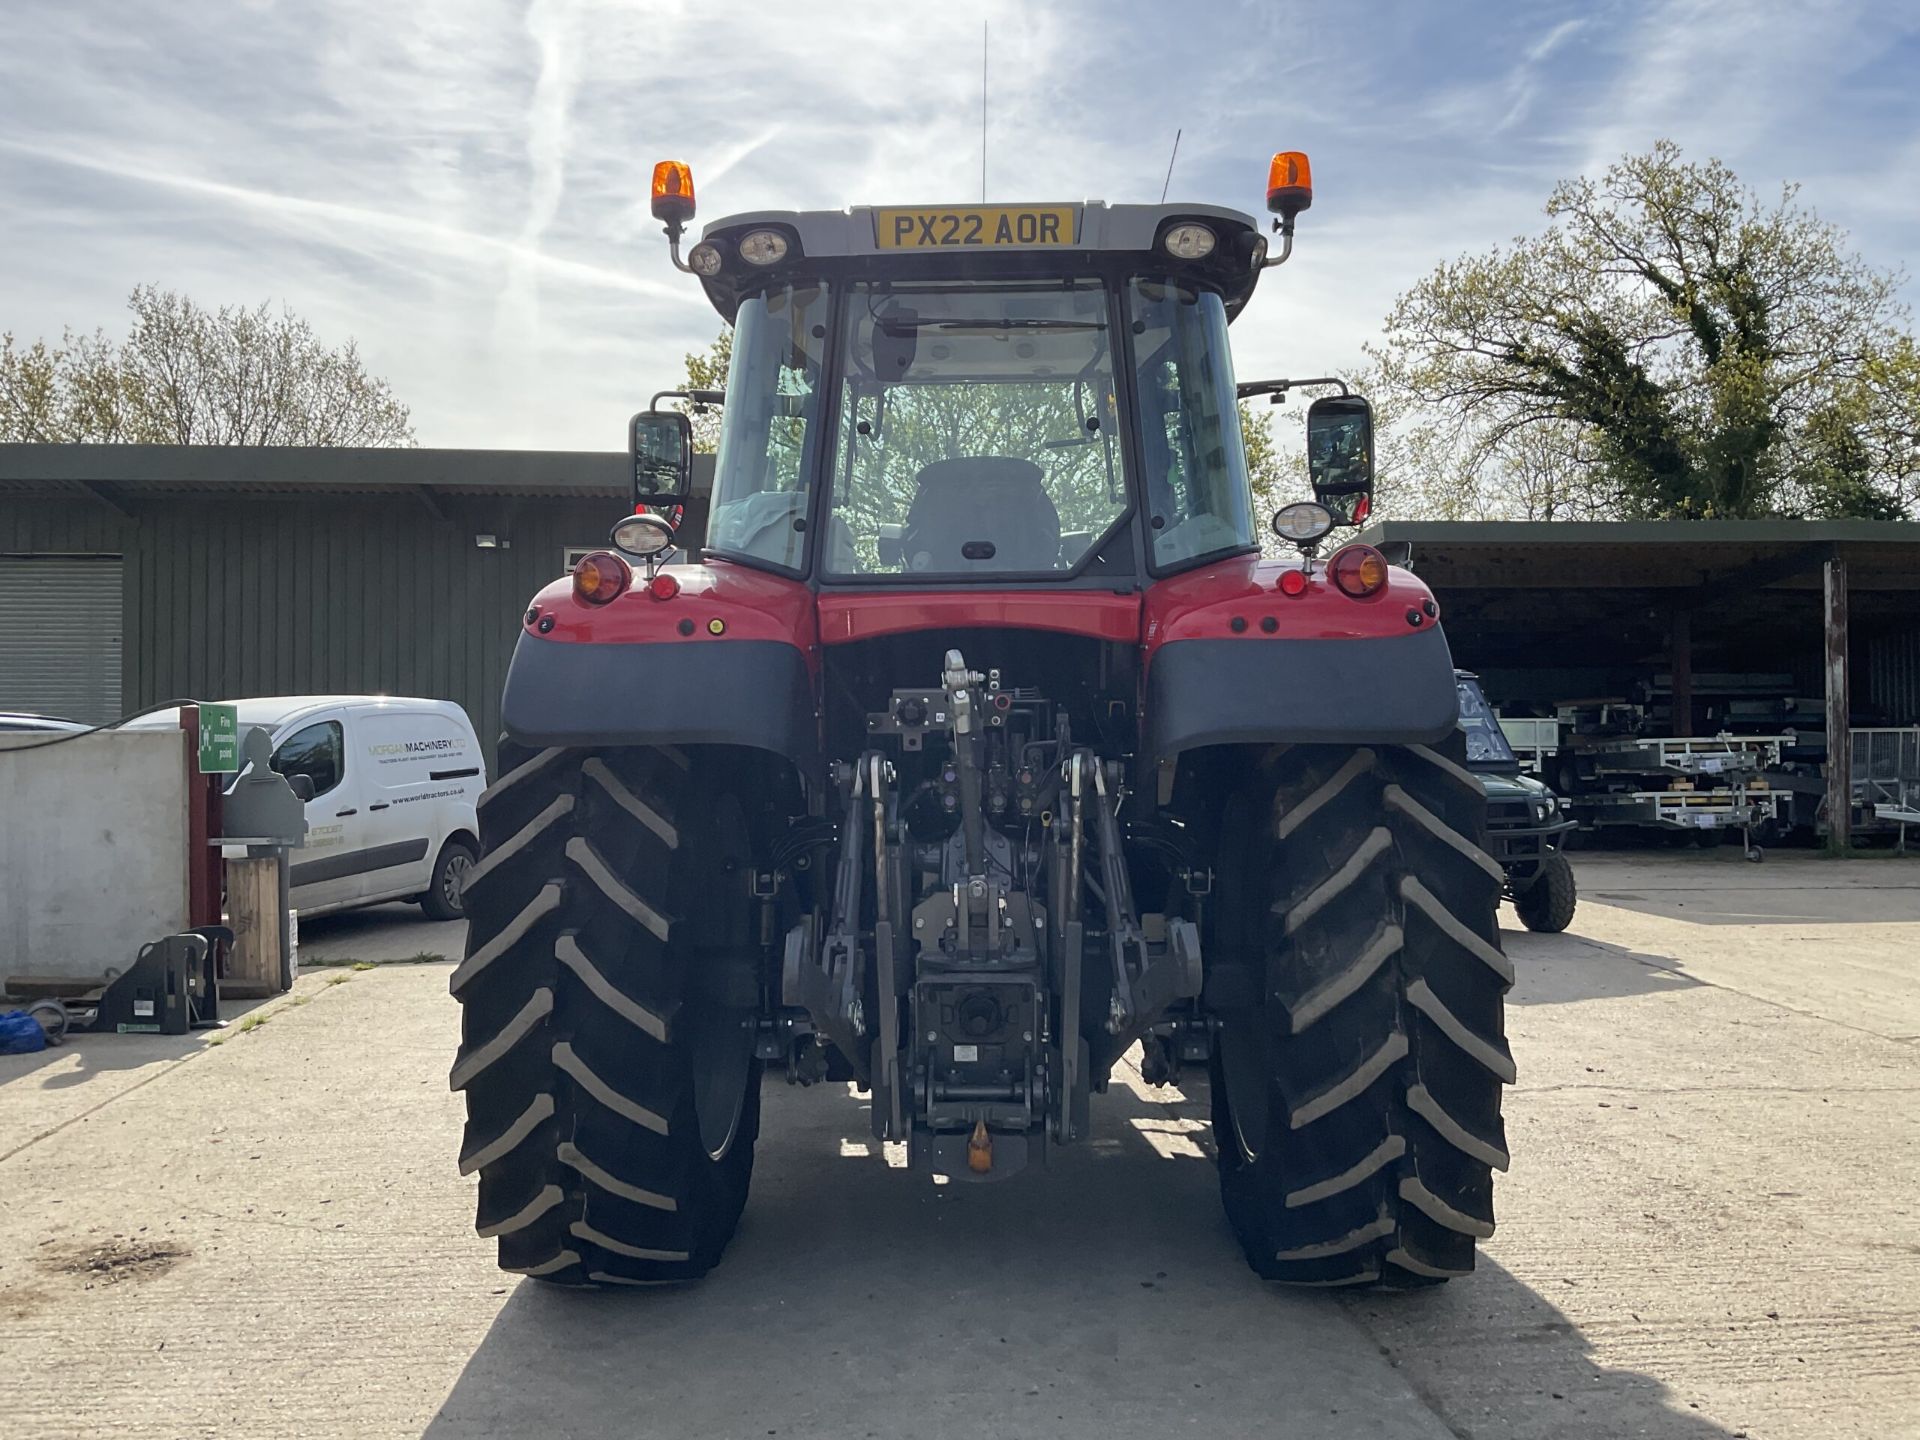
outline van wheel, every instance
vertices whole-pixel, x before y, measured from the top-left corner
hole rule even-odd
[[[446,842],[436,860],[429,889],[418,899],[424,913],[429,920],[446,921],[464,919],[466,914],[464,893],[466,879],[477,860],[477,854],[470,842],[456,838]]]

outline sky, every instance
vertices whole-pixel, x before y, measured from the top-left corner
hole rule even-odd
[[[285,303],[336,344],[350,338],[406,404],[422,445],[619,450],[628,414],[681,377],[684,353],[711,342],[720,325],[694,280],[673,270],[646,201],[651,164],[664,157],[692,164],[703,222],[737,211],[980,199],[982,26],[988,35],[986,157],[988,199],[1156,201],[1180,130],[1169,198],[1261,210],[1268,157],[1283,148],[1311,154],[1316,191],[1289,265],[1268,274],[1233,334],[1240,378],[1333,372],[1356,360],[1398,294],[1443,261],[1538,229],[1552,184],[1668,138],[1694,158],[1721,157],[1766,196],[1789,179],[1878,266],[1920,270],[1920,6],[1910,0],[1519,3],[1076,0],[703,4],[653,0],[182,0],[8,0],[0,9],[0,327],[23,339],[101,327],[123,333],[127,292],[148,281],[208,304]]]

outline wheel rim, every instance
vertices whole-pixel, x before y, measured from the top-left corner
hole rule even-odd
[[[441,896],[448,909],[458,913],[464,913],[464,888],[466,879],[474,864],[472,856],[462,849],[450,854],[444,867],[441,884]]]
[[[1232,1121],[1234,1143],[1242,1157],[1250,1163],[1259,1160],[1270,1116],[1270,1097],[1264,1053],[1253,1026],[1242,1021],[1223,1026],[1219,1036],[1222,1078],[1227,1090],[1227,1109]]]
[[[703,1149],[716,1162],[726,1157],[739,1133],[752,1072],[754,1041],[752,1012],[716,1001],[691,1007],[685,1017],[695,1116]],[[715,905],[706,917],[707,943],[699,947],[709,955],[731,957],[750,950],[753,913],[745,891],[745,877],[751,873],[751,853],[746,824],[737,801],[728,796],[717,808],[713,849],[697,872],[719,877],[708,892]]]
[[[1261,1006],[1226,1018],[1218,1034],[1221,1078],[1226,1091],[1227,1110],[1232,1122],[1233,1142],[1242,1159],[1250,1163],[1259,1159],[1270,1118],[1268,1067],[1260,1030]],[[1220,936],[1229,949],[1254,951],[1256,969],[1265,971],[1259,951],[1261,941],[1259,921],[1249,914],[1251,871],[1257,870],[1259,861],[1251,855],[1255,813],[1249,801],[1237,796],[1223,817],[1221,853],[1219,915],[1236,917],[1238,923]]]
[[[742,1020],[722,1010],[704,1034],[698,1035],[693,1068],[694,1107],[702,1145],[711,1160],[722,1160],[733,1147],[744,1111],[753,1050],[753,1035],[750,1017]]]

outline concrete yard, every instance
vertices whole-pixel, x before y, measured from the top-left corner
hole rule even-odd
[[[1039,1175],[991,1187],[937,1186],[870,1155],[863,1107],[841,1084],[800,1091],[770,1080],[755,1186],[740,1236],[710,1281],[690,1289],[571,1295],[501,1274],[471,1230],[472,1184],[454,1173],[462,1107],[445,1086],[458,1024],[445,984],[460,934],[401,907],[303,925],[299,987],[214,1038],[99,1037],[0,1063],[0,1404],[9,1435],[888,1437],[1564,1437],[1893,1437],[1920,1433],[1920,861],[1835,862],[1779,851],[1757,867],[1728,852],[1579,856],[1582,907],[1565,937],[1505,936],[1520,973],[1507,1018],[1522,1077],[1506,1106],[1515,1167],[1498,1192],[1501,1224],[1472,1279],[1404,1296],[1276,1291],[1252,1278],[1225,1229],[1207,1149],[1205,1085],[1153,1091],[1130,1072],[1095,1107],[1098,1135]]]

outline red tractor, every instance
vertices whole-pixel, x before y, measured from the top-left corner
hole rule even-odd
[[[793,1081],[850,1080],[868,1096],[876,1148],[955,1181],[998,1181],[1086,1139],[1093,1100],[1119,1064],[1165,1084],[1193,1066],[1208,1079],[1225,1210],[1253,1268],[1266,1278],[1309,1284],[1423,1285],[1470,1270],[1493,1223],[1491,1171],[1507,1164],[1500,1087],[1513,1079],[1502,996],[1512,979],[1495,923],[1502,873],[1482,847],[1485,802],[1458,730],[1455,682],[1433,595],[1360,542],[1318,553],[1327,533],[1365,518],[1372,482],[1371,416],[1365,400],[1331,395],[1313,403],[1307,445],[1318,501],[1285,507],[1274,528],[1302,552],[1291,562],[1262,559],[1235,401],[1311,382],[1268,381],[1235,388],[1227,326],[1291,247],[1293,219],[1310,201],[1305,156],[1277,156],[1269,195],[1283,249],[1248,215],[1205,205],[1080,204],[757,212],[712,223],[682,261],[681,228],[693,215],[686,167],[662,165],[653,185],[676,265],[696,277],[735,337],[711,493],[696,493],[687,415],[654,408],[631,425],[636,508],[606,549],[530,602],[503,696],[500,776],[479,803],[484,850],[467,889],[469,942],[452,982],[464,1027],[452,1081],[468,1110],[460,1169],[479,1175],[478,1226],[506,1269],[564,1285],[659,1283],[701,1276],[719,1260],[746,1203],[765,1066]]]

